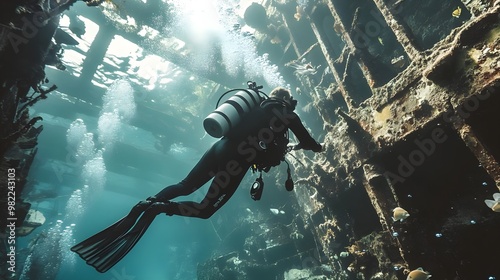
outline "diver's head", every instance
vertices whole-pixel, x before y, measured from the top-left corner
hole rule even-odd
[[[284,101],[293,109],[295,109],[297,102],[298,101],[294,100],[289,90],[282,87],[278,87],[274,89],[273,89],[269,95],[270,98],[274,98],[283,100]]]

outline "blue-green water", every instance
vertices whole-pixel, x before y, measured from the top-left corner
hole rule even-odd
[[[34,107],[34,112],[44,116],[46,129],[39,139],[39,153],[32,167],[30,178],[34,183],[33,189],[49,189],[58,193],[53,197],[34,199],[32,209],[41,211],[47,218],[46,224],[38,228],[29,236],[20,238],[20,243],[26,243],[35,236],[41,236],[31,255],[32,264],[25,265],[25,279],[30,279],[30,270],[41,265],[46,268],[44,276],[40,279],[64,279],[196,279],[196,265],[214,254],[224,252],[224,247],[219,237],[229,232],[239,218],[235,213],[246,214],[245,208],[250,206],[255,210],[256,203],[252,207],[248,191],[248,182],[244,181],[240,191],[210,220],[204,220],[162,215],[158,216],[136,247],[117,265],[105,274],[100,274],[69,250],[71,246],[105,228],[129,212],[131,207],[140,200],[156,193],[166,185],[175,183],[182,179],[202,154],[191,148],[183,147],[181,143],[174,143],[168,153],[155,152],[168,166],[169,162],[184,163],[181,167],[171,166],[176,170],[177,176],[154,179],[139,178],[109,171],[105,168],[116,160],[113,153],[114,145],[123,142],[150,153],[154,151],[154,140],[151,133],[128,125],[125,120],[118,121],[104,112],[98,118],[82,116],[73,121],[43,113],[38,107]],[[199,201],[205,194],[207,190],[206,186],[197,192],[182,199]],[[40,107],[46,108],[57,101],[58,95],[56,94]],[[200,148],[216,140],[207,137],[200,140]],[[103,128],[99,128],[99,119],[110,122]],[[115,92],[123,103],[123,88]],[[118,105],[122,108],[131,107],[129,103]],[[147,166],[137,172],[149,172]],[[63,157],[55,156],[63,150]],[[126,88],[127,82],[119,81]],[[152,182],[164,180],[163,184]],[[65,145],[53,145],[58,142]],[[117,135],[110,135],[113,130]],[[55,127],[60,128],[59,134]],[[259,207],[269,205],[269,202]]]
[[[251,203],[247,191],[240,191],[230,202],[209,220],[190,219],[181,217],[158,216],[139,243],[123,260],[106,274],[100,274],[69,250],[71,246],[105,228],[126,214],[138,201],[156,193],[166,185],[179,182],[202,155],[192,149],[180,148],[181,144],[172,145],[172,150],[166,155],[156,151],[167,165],[173,158],[185,164],[178,170],[178,178],[165,178],[163,184],[155,184],[142,178],[128,177],[106,170],[106,166],[116,160],[111,152],[115,141],[140,146],[142,150],[154,150],[154,144],[147,132],[136,129],[122,122],[111,124],[120,127],[119,133],[105,141],[99,142],[101,131],[96,123],[100,121],[96,118],[78,119],[70,123],[67,119],[52,119],[49,115],[43,114],[49,134],[45,132],[41,135],[39,145],[40,152],[32,167],[30,178],[39,182],[52,182],[37,185],[33,188],[55,189],[57,193],[56,197],[34,200],[33,208],[45,214],[47,222],[27,237],[20,238],[20,242],[25,242],[42,233],[42,237],[34,248],[32,256],[33,264],[25,266],[28,277],[31,266],[48,265],[59,279],[196,279],[196,266],[218,251],[223,250],[219,235],[227,234],[238,218],[234,213],[244,214],[247,206]],[[199,201],[206,192],[206,186],[197,192],[182,199]],[[50,159],[62,149],[67,155],[60,161]],[[66,135],[57,134],[54,128],[50,129],[51,126],[67,127]],[[215,139],[205,138],[200,143],[210,144]],[[66,142],[66,146],[54,146],[53,142]],[[76,149],[71,149],[72,141],[79,142]],[[58,97],[54,97],[45,103],[46,107]],[[106,132],[114,130],[108,126]],[[145,166],[143,172],[149,172]],[[64,141],[57,138],[64,137]]]
[[[214,90],[215,83],[190,71],[212,71],[214,48],[220,50],[223,69],[230,76],[244,76],[263,85],[266,93],[276,86],[288,86],[266,54],[258,55],[252,38],[242,32],[238,34],[232,31],[234,24],[242,21],[234,7],[220,9],[229,3],[222,1],[214,1],[208,5],[202,0],[199,6],[176,3],[174,11],[174,27],[181,27],[185,39],[193,46],[189,58],[191,70],[184,69],[155,54],[162,46],[148,46],[149,51],[118,36],[112,40],[105,57],[87,88],[75,87],[74,83],[82,73],[82,63],[100,27],[79,13],[89,8],[78,4],[71,10],[87,25],[87,32],[75,47],[67,46],[62,60],[69,68],[64,72],[50,68],[46,69],[47,77],[60,88],[31,108],[31,115],[43,117],[44,130],[38,138],[38,151],[30,172],[25,197],[32,205],[32,209],[40,211],[47,221],[26,237],[19,237],[19,250],[28,260],[17,268],[21,279],[95,280],[156,279],[196,279],[197,266],[212,257],[233,251],[242,244],[232,234],[244,220],[273,208],[281,209],[293,195],[275,187],[270,176],[262,200],[258,202],[251,201],[248,189],[255,177],[248,174],[231,200],[208,220],[161,215],[157,217],[139,242],[129,254],[107,273],[100,274],[69,250],[72,246],[107,227],[128,213],[136,203],[183,179],[207,149],[217,140],[207,135],[203,130],[202,119],[211,111],[218,97],[225,89]],[[181,199],[199,201],[206,195],[208,184],[198,191]],[[247,80],[227,82],[245,88]],[[63,16],[60,23],[63,29],[69,24],[67,16]]]

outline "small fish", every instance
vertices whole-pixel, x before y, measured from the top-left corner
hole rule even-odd
[[[296,14],[295,12],[294,17],[297,21],[301,21],[300,20],[302,16],[303,12],[302,6],[301,8],[298,4],[296,7]]]
[[[407,278],[407,280],[424,280],[429,279],[432,275],[425,271],[420,267],[410,272]]]
[[[384,43],[381,37],[377,37],[378,40],[381,45],[384,46]]]
[[[493,195],[493,199],[495,200],[488,200],[488,199],[484,201],[486,205],[490,208],[495,212],[500,212],[500,193],[494,193]]]
[[[270,208],[270,211],[275,215],[284,214],[286,213],[282,210],[277,209],[273,208]]]
[[[456,18],[459,18],[461,14],[461,9],[462,8],[458,7],[452,12],[452,16]]]
[[[398,221],[402,222],[403,221],[408,217],[411,215],[404,209],[400,207],[397,207],[393,209],[393,218],[392,216],[393,221]]]
[[[345,251],[341,252],[339,255],[340,257],[345,258],[349,256],[350,255],[349,252]]]

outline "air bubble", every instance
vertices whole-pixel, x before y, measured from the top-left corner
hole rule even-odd
[[[438,238],[442,237],[442,234],[441,233],[437,233],[434,235]]]
[[[470,223],[472,224],[476,224],[476,221],[475,220],[471,220]]]
[[[482,185],[483,186],[487,186],[488,185],[487,182],[483,182]]]
[[[397,232],[393,232],[392,235],[394,237],[396,237],[400,234]]]

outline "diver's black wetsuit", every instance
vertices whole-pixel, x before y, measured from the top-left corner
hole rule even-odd
[[[303,125],[299,117],[293,111],[282,106],[276,107],[270,106],[269,108],[255,111],[244,120],[245,124],[238,129],[234,129],[232,133],[218,141],[207,151],[185,179],[177,184],[166,187],[154,197],[154,201],[166,202],[179,196],[188,195],[197,190],[212,178],[214,178],[204,199],[200,203],[191,201],[172,203],[166,214],[203,218],[207,219],[229,200],[236,190],[251,165],[257,160],[257,155],[253,156],[251,149],[255,147],[250,143],[249,139],[271,138],[290,129],[298,139],[302,149],[311,150],[321,150],[321,146],[313,139]],[[274,136],[261,132],[263,128],[273,128]]]
[[[227,202],[234,193],[251,165],[255,164],[267,167],[278,165],[283,157],[288,140],[282,142],[281,149],[272,149],[290,128],[298,139],[300,148],[317,152],[321,151],[321,145],[314,140],[303,126],[298,116],[288,107],[279,103],[268,106],[256,108],[248,114],[238,127],[233,128],[229,134],[214,144],[202,157],[186,178],[177,184],[166,187],[156,195],[140,202],[131,209],[130,213],[109,227],[70,248],[99,272],[106,272],[125,256],[135,245],[158,214],[176,215],[203,218],[209,218],[223,205]],[[171,202],[175,197],[187,195],[197,190],[212,178],[214,178],[204,199],[200,202],[187,201],[183,202]]]
[[[175,207],[169,207],[167,214],[204,218],[208,218],[227,202],[234,193],[250,166],[250,163],[236,153],[235,143],[227,138],[222,138],[213,145],[202,157],[185,179],[178,183],[165,188],[155,196],[155,201],[167,202],[176,197],[188,195],[197,190],[212,178],[214,178],[204,199],[200,203],[188,201],[174,203]]]

